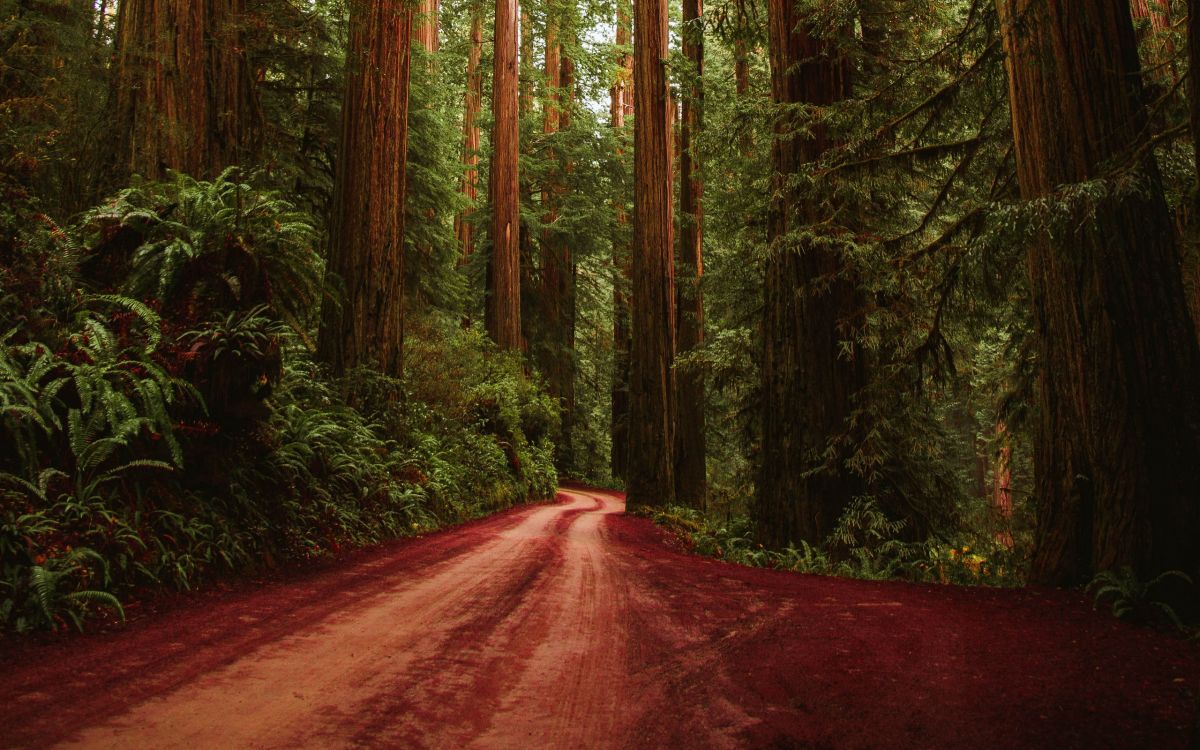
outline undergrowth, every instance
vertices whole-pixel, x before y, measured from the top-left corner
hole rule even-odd
[[[53,225],[27,200],[0,208],[0,318],[12,326],[0,334],[0,629],[68,629],[101,612],[123,617],[122,601],[164,588],[182,589],[435,528],[552,494],[557,481],[551,461],[558,424],[554,406],[513,356],[495,351],[479,328],[462,328],[457,317],[415,316],[405,337],[409,364],[401,380],[363,370],[334,381],[310,353],[315,334],[314,302],[324,294],[314,228],[284,200],[239,181],[229,171],[210,183],[184,178],[132,187],[67,229]]]
[[[683,537],[695,553],[744,565],[813,574],[872,580],[894,579],[968,585],[1023,586],[1024,561],[1019,551],[1015,551],[998,538],[973,536],[968,542],[932,540],[917,542],[903,540],[904,522],[890,519],[870,497],[863,497],[856,500],[845,512],[829,538],[818,546],[805,542],[779,550],[768,549],[754,540],[752,523],[747,516],[731,516],[724,520],[714,520],[696,509],[674,506],[654,511],[651,516],[654,521]]]

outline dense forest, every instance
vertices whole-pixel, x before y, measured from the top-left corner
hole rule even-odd
[[[629,512],[648,514],[688,536],[698,551],[757,566],[953,584],[1094,586],[1129,614],[1200,615],[1200,273],[1200,25],[1197,0],[532,0],[0,0],[0,629],[68,629],[161,589],[185,589],[440,527],[552,495],[561,479],[626,489]]]

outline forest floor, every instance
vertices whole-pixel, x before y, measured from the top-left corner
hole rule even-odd
[[[526,507],[443,532],[366,550],[302,571],[134,609],[130,622],[78,636],[0,641],[0,745],[144,748],[334,747],[525,748],[625,747],[1012,748],[1185,747],[1193,717],[1200,658],[1193,644],[1115,621],[1076,593],[1045,590],[1007,590],[845,580],[747,568],[692,556],[648,520],[625,516],[620,494],[584,489],[561,491],[558,503]]]

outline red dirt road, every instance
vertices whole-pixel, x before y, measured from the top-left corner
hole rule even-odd
[[[619,747],[1008,748],[1185,747],[1200,664],[1194,646],[1114,621],[1075,594],[858,582],[743,568],[681,554],[650,522],[625,516],[619,494],[571,489],[556,504],[524,508],[445,532],[372,550],[283,580],[208,594],[108,631],[42,644],[0,646],[0,746],[162,748],[428,747],[531,748]]]

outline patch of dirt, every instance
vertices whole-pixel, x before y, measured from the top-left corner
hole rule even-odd
[[[193,597],[89,636],[0,644],[1,745],[104,747],[623,747],[922,748],[969,744],[975,747],[1184,747],[1188,739],[1200,662],[1195,648],[1169,637],[1116,622],[1076,594],[1049,590],[998,590],[852,581],[746,568],[677,552],[649,521],[624,515],[620,494],[577,487],[562,491],[559,504],[524,508],[444,532],[363,552],[308,571]]]

